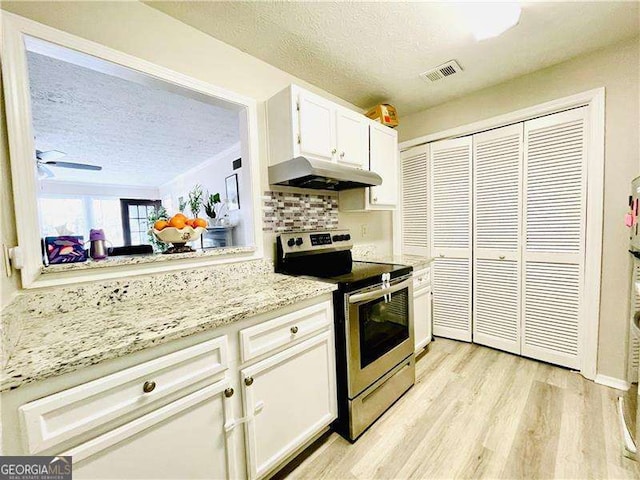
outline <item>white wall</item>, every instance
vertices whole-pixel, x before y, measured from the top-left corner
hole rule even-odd
[[[2,1],[0,8],[67,32],[82,37],[252,98],[258,101],[259,131],[259,159],[261,166],[261,188],[257,195],[268,189],[267,168],[266,127],[264,101],[291,83],[295,83],[327,97],[349,108],[358,109],[354,106],[295,77],[154,9],[137,2],[22,2]],[[11,204],[5,201],[5,196],[10,195],[9,154],[4,140],[0,149],[1,172],[0,185],[3,202],[0,211],[2,222],[2,241],[10,246],[16,244],[15,221]],[[2,303],[19,288],[15,278],[10,279],[0,274],[0,284],[3,295]],[[273,252],[273,236],[265,235],[265,253]],[[4,114],[0,120],[0,132],[6,130]],[[377,222],[376,218],[385,214],[371,214],[372,224]],[[384,242],[384,239],[370,238],[366,240]]]
[[[513,80],[402,118],[399,133],[401,141],[467,124],[598,87],[606,87],[606,124],[604,218],[602,272],[598,366],[598,373],[618,378],[625,378],[626,346],[629,310],[629,280],[631,261],[628,251],[628,232],[622,220],[626,212],[631,180],[640,173],[640,36]]]
[[[234,245],[246,245],[251,236],[252,229],[251,223],[245,220],[251,216],[250,185],[243,181],[243,174],[247,168],[243,167],[234,171],[232,162],[241,156],[241,145],[239,143],[217,154],[209,160],[177,177],[173,180],[159,187],[160,196],[164,206],[168,208],[170,215],[176,213],[179,202],[178,198],[182,195],[186,201],[188,192],[197,184],[201,185],[204,192],[204,201],[209,193],[213,194],[219,193],[222,200],[226,199],[226,189],[225,178],[234,173],[238,175],[238,189],[241,209],[228,212],[231,220],[236,226],[233,232],[233,239]],[[204,207],[200,212],[201,217],[206,218]],[[191,215],[188,205],[185,214]]]

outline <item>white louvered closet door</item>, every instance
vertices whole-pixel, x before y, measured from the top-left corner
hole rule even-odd
[[[474,135],[474,197],[473,212],[474,216],[473,323],[473,342],[518,354],[521,350],[520,341],[521,326],[520,309],[521,238],[521,211],[523,136],[523,124],[521,123]]]
[[[633,383],[637,383],[639,379],[638,374],[640,363],[640,340],[633,330],[631,330],[629,335],[628,364],[627,381]],[[631,297],[630,322],[633,322],[633,318],[636,312],[640,312],[640,297],[634,285],[640,281],[640,259],[633,257],[633,269],[630,295]]]
[[[524,224],[523,325],[522,355],[531,357],[571,368],[579,369],[581,352],[581,300],[583,295],[586,195],[586,167],[587,161],[586,138],[586,108],[584,107],[525,122],[524,169],[525,213]]]
[[[402,197],[402,248],[404,253],[409,254],[429,256],[428,232],[429,200],[428,145],[421,145],[405,151],[401,153]]]
[[[472,136],[455,139],[439,141],[431,144],[429,154],[432,199],[430,213],[431,248],[434,259],[432,283],[433,301],[433,335],[466,341],[472,340],[471,320],[471,223],[471,198],[472,178],[471,174]]]

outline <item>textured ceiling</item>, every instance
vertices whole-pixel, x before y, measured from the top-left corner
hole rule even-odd
[[[238,142],[239,138],[238,115],[236,111],[228,110],[156,87],[131,81],[28,51],[28,61],[32,101],[32,110],[36,148],[40,150],[59,150],[68,154],[61,161],[88,163],[102,166],[104,170],[97,172],[51,167],[56,180],[107,184],[157,186],[163,184]]]
[[[465,5],[442,2],[166,2],[153,0],[147,4],[362,108],[384,101],[394,104],[402,116],[554,64],[640,33],[639,2],[570,2],[524,3],[519,25],[497,38],[477,42],[466,28],[461,10]],[[460,75],[432,84],[418,78],[418,74],[451,59],[457,59],[465,71]]]

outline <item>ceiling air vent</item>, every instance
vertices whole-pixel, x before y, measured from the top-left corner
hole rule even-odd
[[[451,60],[435,68],[422,73],[419,76],[423,79],[430,82],[435,82],[442,79],[453,75],[458,73],[462,71],[462,67],[455,60]]]

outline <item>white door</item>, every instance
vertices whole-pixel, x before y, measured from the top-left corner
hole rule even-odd
[[[538,359],[576,369],[580,369],[581,345],[581,300],[583,292],[586,196],[586,108],[583,107],[525,122],[524,167],[525,216],[524,220],[523,329],[522,354]]]
[[[369,136],[368,119],[360,114],[346,109],[338,108],[336,111],[336,133],[337,161],[353,167],[363,168],[368,170]]]
[[[380,186],[370,187],[370,196],[369,200],[372,205],[396,206],[397,202],[398,192],[398,163],[397,159],[398,155],[397,131],[376,122],[371,122],[369,131],[370,133],[370,170],[379,174],[382,178],[382,183]]]
[[[414,281],[413,301],[414,307],[414,329],[415,351],[416,353],[430,343],[432,335],[431,318],[431,290],[429,284],[421,285],[415,280]]]
[[[241,371],[245,415],[250,419],[246,424],[246,436],[249,478],[253,479],[262,477],[335,419],[337,415],[335,375],[335,352],[332,331],[327,331]]]
[[[471,249],[472,245],[471,222],[471,174],[472,136],[455,139],[439,141],[431,144],[429,155],[432,199],[431,206],[431,247],[434,260],[432,269],[433,315],[433,335],[466,341],[472,340],[471,318]]]
[[[429,216],[429,180],[428,157],[428,145],[421,145],[401,152],[402,206],[402,251],[406,254],[429,256],[428,220]]]
[[[299,94],[299,151],[300,155],[316,159],[331,161],[335,161],[336,157],[335,138],[335,115],[334,104],[323,98],[302,90]]]
[[[520,287],[521,255],[520,240],[523,146],[523,124],[521,123],[474,135],[474,203],[473,207],[474,223],[474,245],[473,342],[518,354],[521,350],[520,341],[521,322],[520,313]]]
[[[228,384],[223,383],[209,386],[87,442],[63,454],[73,456],[73,476],[78,479],[120,479],[124,480],[141,479],[215,479],[236,478],[234,447],[224,428],[226,418],[232,419],[230,400],[224,395]]]

